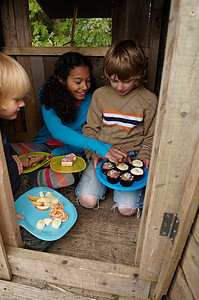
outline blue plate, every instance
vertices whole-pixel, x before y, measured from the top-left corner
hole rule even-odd
[[[24,216],[24,220],[18,220],[19,224],[22,226],[32,234],[38,238],[47,241],[52,241],[56,240],[60,238],[68,232],[77,220],[77,213],[76,209],[72,203],[66,198],[55,190],[45,187],[37,187],[32,189],[25,193],[21,196],[15,201],[16,212]],[[64,210],[68,215],[68,219],[66,222],[62,222],[61,226],[57,230],[51,226],[45,226],[43,230],[40,230],[35,227],[39,219],[43,219],[50,216],[47,214],[51,211],[51,207],[50,209],[44,211],[40,211],[34,207],[30,200],[27,197],[27,195],[31,195],[38,196],[41,190],[44,194],[49,191],[61,202],[64,204]]]
[[[143,168],[144,174],[141,180],[139,181],[134,181],[132,185],[129,187],[123,187],[119,182],[115,184],[112,184],[107,181],[106,175],[103,174],[101,170],[101,166],[105,161],[105,160],[101,162],[97,165],[96,171],[96,175],[99,180],[106,186],[116,190],[126,191],[130,191],[137,190],[144,187],[146,185],[148,176],[148,169],[144,168],[146,167]]]

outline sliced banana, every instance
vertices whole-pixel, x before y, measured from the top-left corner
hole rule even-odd
[[[44,197],[44,195],[43,191],[40,191],[39,193],[40,197]]]
[[[45,225],[45,221],[41,219],[40,221],[39,219],[36,225],[37,228],[41,230],[44,229]]]
[[[52,223],[52,227],[56,229],[58,229],[59,228],[61,224],[61,220],[59,218],[55,218]]]
[[[51,199],[51,203],[54,205],[55,205],[60,201],[49,191],[45,194],[45,198],[46,197]]]
[[[53,218],[45,218],[43,219],[45,223],[47,226],[51,225],[53,220],[51,219]]]

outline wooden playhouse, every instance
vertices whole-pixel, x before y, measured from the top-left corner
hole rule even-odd
[[[71,3],[77,7],[79,15],[85,17],[112,16],[112,41],[130,38],[139,40],[144,46],[148,59],[148,78],[147,87],[158,95],[159,101],[152,157],[143,212],[140,220],[134,217],[126,218],[110,210],[112,195],[110,191],[100,210],[96,212],[77,207],[78,213],[78,220],[67,236],[54,243],[48,252],[44,253],[23,249],[22,243],[1,140],[0,141],[0,215],[0,299],[45,299],[49,297],[69,299],[160,299],[164,296],[170,299],[199,299],[199,293],[197,288],[199,268],[199,227],[198,216],[199,182],[199,104],[198,100],[199,90],[198,78],[199,68],[199,3],[195,0],[175,0],[171,1],[161,0],[134,0],[94,1],[91,6],[90,1],[40,1],[48,14],[55,14],[58,7],[63,13],[70,10]],[[38,91],[51,72],[57,57],[67,51],[78,51],[89,57],[93,65],[95,78],[99,78],[102,70],[102,61],[107,48],[32,47],[29,21],[27,0],[0,0],[1,21],[0,41],[1,51],[12,56],[24,66],[30,76],[32,84],[31,101],[27,101],[24,111],[16,121],[7,123],[9,137],[12,142],[23,141],[31,141],[42,125],[42,120],[38,97]],[[61,191],[75,206],[74,187],[68,187]],[[86,11],[80,8],[86,6]]]

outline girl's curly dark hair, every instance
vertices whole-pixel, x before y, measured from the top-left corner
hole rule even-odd
[[[91,65],[89,61],[84,56],[79,53],[75,52],[69,52],[64,54],[59,58],[55,64],[54,71],[54,75],[50,76],[46,83],[44,85],[40,92],[40,102],[45,105],[46,109],[48,110],[53,107],[58,117],[61,119],[62,123],[67,121],[70,122],[74,121],[76,118],[76,114],[75,101],[78,101],[71,95],[70,91],[58,80],[60,79],[66,82],[68,76],[71,70],[78,66],[87,66],[91,69]]]

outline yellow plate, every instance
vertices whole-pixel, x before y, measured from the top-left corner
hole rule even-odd
[[[53,157],[50,163],[50,166],[53,171],[61,173],[70,173],[79,172],[85,169],[86,167],[86,163],[84,159],[78,156],[77,155],[75,162],[74,160],[73,166],[63,166],[61,165],[61,161],[64,156],[59,156],[57,157]]]

